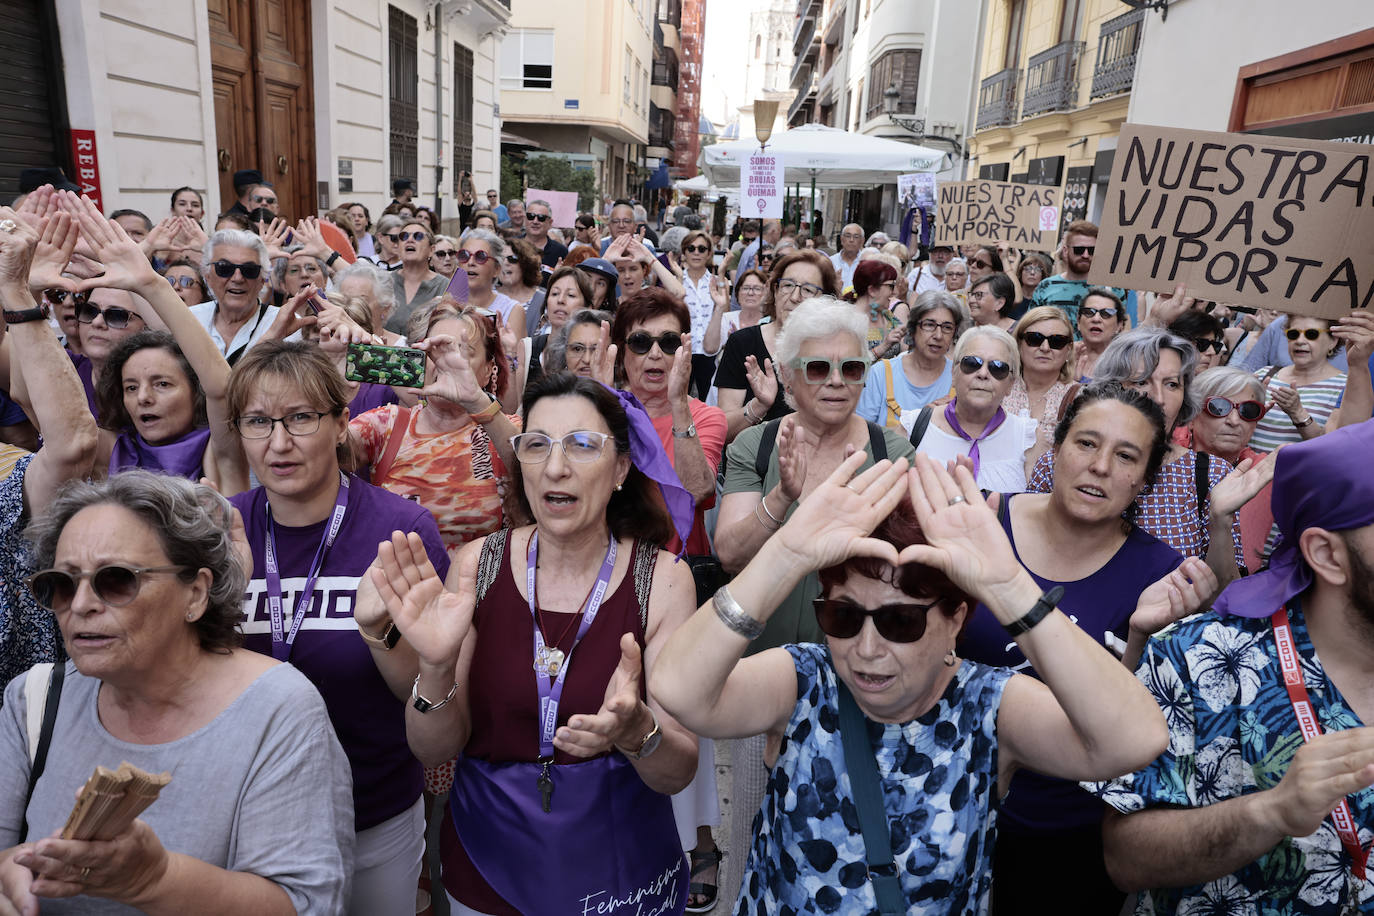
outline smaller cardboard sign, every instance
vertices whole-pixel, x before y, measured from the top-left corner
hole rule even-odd
[[[782,218],[784,214],[783,201],[785,192],[784,167],[781,155],[761,148],[750,155],[749,159],[741,170],[742,203],[741,215],[746,218]]]
[[[574,191],[558,191],[527,188],[524,195],[524,199],[527,205],[531,202],[537,200],[546,201],[550,206],[553,218],[552,227],[566,228],[574,226],[578,212],[578,194]]]
[[[984,180],[940,183],[938,190],[939,205],[936,223],[936,245],[1009,243],[1012,247],[1052,251],[1056,243],[1062,194],[1058,187]]]

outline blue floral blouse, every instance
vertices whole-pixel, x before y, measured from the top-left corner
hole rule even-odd
[[[996,720],[1004,687],[1012,672],[964,660],[938,703],[918,719],[902,724],[866,723],[885,798],[892,850],[910,914],[974,914],[988,911],[996,810],[997,741]],[[878,908],[865,864],[865,851],[846,771],[838,715],[838,682],[828,648],[821,644],[787,645],[797,669],[798,701],[782,739],[779,757],[754,826],[754,836],[736,909],[739,916],[815,913],[868,914]]]
[[[36,605],[23,579],[35,571],[23,535],[26,524],[23,489],[26,472],[34,456],[26,455],[17,462],[9,475],[0,482],[0,692],[9,681],[35,664],[64,658],[54,615]]]

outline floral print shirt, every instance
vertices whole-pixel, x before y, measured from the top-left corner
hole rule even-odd
[[[1224,617],[1209,612],[1171,626],[1150,641],[1136,673],[1164,712],[1170,735],[1167,750],[1145,769],[1108,782],[1083,784],[1122,813],[1157,807],[1201,807],[1277,786],[1303,741],[1284,683],[1269,618]],[[1374,881],[1351,882],[1351,865],[1329,816],[1312,836],[1285,839],[1252,864],[1203,885],[1141,892],[1135,914],[1253,914],[1257,916],[1336,915],[1357,895],[1360,913],[1374,913]],[[1288,609],[1304,680],[1323,732],[1360,727],[1361,723],[1325,675],[1295,599]],[[1374,789],[1366,789],[1347,798],[1362,842],[1367,848],[1374,834]]]
[[[34,455],[25,455],[16,462],[10,472],[0,483],[0,568],[4,571],[0,578],[0,688],[35,664],[66,659],[54,616],[37,605],[23,580],[35,571],[32,556],[23,538],[27,522],[24,506],[24,478]]]

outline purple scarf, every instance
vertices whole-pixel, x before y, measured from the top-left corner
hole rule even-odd
[[[987,438],[1000,427],[1006,418],[1005,411],[999,406],[994,416],[977,438],[973,437],[962,428],[957,418],[956,411],[957,398],[948,403],[944,411],[944,417],[949,424],[954,433],[964,440],[972,442],[969,456],[973,466],[973,475],[976,481],[980,466],[980,443]]]
[[[119,433],[112,451],[109,464],[109,474],[113,474],[133,468],[156,471],[197,481],[203,476],[203,459],[210,437],[210,430],[206,428],[193,429],[177,439],[161,445],[152,445],[143,440],[133,429],[127,428]]]
[[[634,467],[657,484],[683,547],[683,553],[695,519],[695,500],[682,484],[671,464],[651,420],[642,405],[631,393],[606,386],[620,401],[629,419],[631,456]]]
[[[1314,578],[1298,547],[1298,537],[1312,526],[1332,531],[1352,530],[1374,523],[1374,480],[1362,466],[1360,457],[1374,453],[1374,421],[1366,421],[1304,442],[1284,446],[1277,457],[1270,504],[1279,535],[1267,569],[1232,582],[1212,606],[1217,613],[1254,618],[1268,617],[1310,586]]]

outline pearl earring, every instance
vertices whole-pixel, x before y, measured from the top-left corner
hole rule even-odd
[[[952,646],[948,653],[944,656],[943,660],[944,666],[953,667],[958,664],[958,658],[953,647]]]

